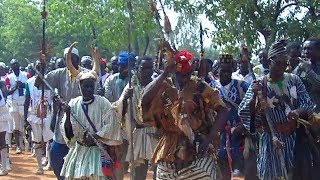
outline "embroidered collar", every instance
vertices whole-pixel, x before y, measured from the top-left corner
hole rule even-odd
[[[88,105],[93,103],[94,101],[94,97],[93,99],[86,101],[85,102],[82,98],[82,102],[84,105]]]

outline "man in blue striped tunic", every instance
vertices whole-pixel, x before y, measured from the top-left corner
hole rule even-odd
[[[284,73],[288,63],[288,58],[284,41],[278,41],[272,45],[268,53],[268,58],[270,62],[270,72],[259,80],[252,83],[239,107],[239,114],[244,123],[244,125],[248,131],[251,127],[260,124],[256,130],[260,133],[259,152],[257,163],[258,175],[259,178],[264,180],[283,179],[288,175],[289,177],[292,172],[293,164],[293,149],[295,145],[295,140],[296,136],[295,131],[298,119],[312,114],[313,105],[304,85],[298,76],[292,74]],[[260,104],[263,103],[264,99],[270,111],[261,108]],[[250,123],[251,113],[255,113],[255,123]],[[270,128],[268,124],[271,124],[275,131],[275,135],[273,137],[271,134]],[[276,152],[280,149],[280,153]],[[284,160],[282,161],[281,155]]]
[[[219,80],[215,83],[209,84],[213,87],[219,89],[219,94],[221,98],[226,105],[230,109],[230,113],[227,119],[225,129],[221,132],[220,137],[220,143],[218,151],[218,161],[220,168],[222,172],[223,179],[230,180],[232,172],[234,176],[240,176],[243,169],[243,157],[242,152],[240,149],[243,144],[244,137],[239,129],[241,129],[239,125],[242,125],[242,122],[238,114],[238,108],[247,90],[249,85],[247,82],[239,80],[232,78],[233,63],[233,59],[232,55],[226,54],[220,55],[219,70]]]

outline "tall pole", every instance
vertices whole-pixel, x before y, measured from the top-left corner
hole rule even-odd
[[[42,35],[41,52],[41,56],[40,60],[41,64],[41,73],[45,74],[44,73],[46,65],[46,26],[46,20],[47,16],[46,7],[46,2],[47,1],[43,0],[43,11],[41,12],[42,18]],[[41,143],[42,147],[44,146],[43,131],[43,121],[47,114],[47,107],[48,105],[45,99],[44,94],[45,96],[44,88],[44,84],[42,84],[41,88],[41,101],[40,105],[41,121],[41,134],[42,138],[41,139]]]
[[[133,134],[133,120],[134,122],[133,113],[133,105],[132,98],[130,98],[128,99],[129,103],[129,111],[130,133],[130,156],[130,165],[131,163],[130,170],[131,174],[130,179],[133,180],[135,179],[135,170],[134,172],[135,167],[134,163],[134,159]],[[132,84],[131,82],[132,76],[132,72],[133,66],[132,68],[132,63],[130,63],[131,44],[132,20],[132,15],[133,17],[132,10],[132,4],[131,0],[128,0],[127,3],[128,10],[129,14],[128,31],[128,63],[129,81],[129,88],[132,88]]]

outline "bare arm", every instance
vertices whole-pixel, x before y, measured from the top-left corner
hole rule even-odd
[[[210,130],[208,138],[211,139],[213,139],[216,132],[220,132],[224,130],[226,124],[227,118],[229,114],[229,110],[225,107],[220,107],[218,111],[217,112],[216,120],[214,125]]]
[[[167,78],[168,74],[164,72],[158,77],[158,78],[154,80],[146,86],[146,87],[142,96],[142,102],[143,106],[148,106],[146,105],[150,104],[154,97],[158,92],[161,88],[163,81]]]

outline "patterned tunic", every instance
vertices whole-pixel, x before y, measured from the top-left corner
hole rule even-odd
[[[238,114],[238,108],[248,88],[249,84],[243,81],[232,79],[230,83],[226,86],[222,86],[219,82],[214,84],[216,85],[212,87],[218,88],[220,96],[224,102],[230,110],[230,113],[228,118],[227,121],[226,129],[230,130],[230,129],[235,127],[242,122]],[[234,135],[232,135],[228,132],[230,136],[230,145],[232,158],[238,158],[242,156],[242,154],[240,151],[240,143],[242,138],[238,136]],[[222,158],[227,158],[226,143],[226,130],[224,130],[220,135],[220,142],[221,142],[220,146],[218,150],[218,156]]]
[[[286,114],[291,110],[299,108],[306,108],[311,115],[313,104],[302,82],[299,77],[293,74],[284,73],[284,79],[280,85],[272,82],[267,81],[267,87],[263,85],[261,90],[266,91],[268,104],[271,110],[271,121],[275,124],[288,123],[289,121]],[[258,162],[257,161],[258,177],[263,180],[270,180],[276,177],[284,177],[281,173],[281,165],[280,158],[273,146],[272,139],[270,132],[263,131],[260,136]],[[281,150],[284,155],[286,169],[289,170],[293,167],[293,151],[296,135],[294,131],[293,133],[286,135],[282,133],[276,133],[277,138],[284,143],[285,148]],[[253,96],[252,87],[250,86],[239,108],[239,114],[244,123],[245,128],[249,131],[250,127],[250,110],[249,105]],[[256,121],[263,121],[261,112],[256,115]],[[289,98],[290,102],[282,99],[285,96],[279,96],[282,94]],[[289,103],[292,108],[290,110]]]
[[[154,152],[152,159],[152,163],[157,163],[157,179],[216,179],[217,175],[215,159],[210,155],[203,158],[196,157],[197,151],[196,144],[194,141],[197,135],[203,140],[208,134],[210,129],[213,125],[215,120],[214,118],[215,110],[225,106],[218,94],[218,91],[213,89],[206,83],[192,78],[179,93],[176,88],[172,86],[172,82],[169,80],[164,81],[160,89],[155,97],[149,105],[142,106],[143,112],[143,119],[145,123],[151,123],[162,132],[162,136]],[[178,169],[177,164],[188,164],[188,165]]]

